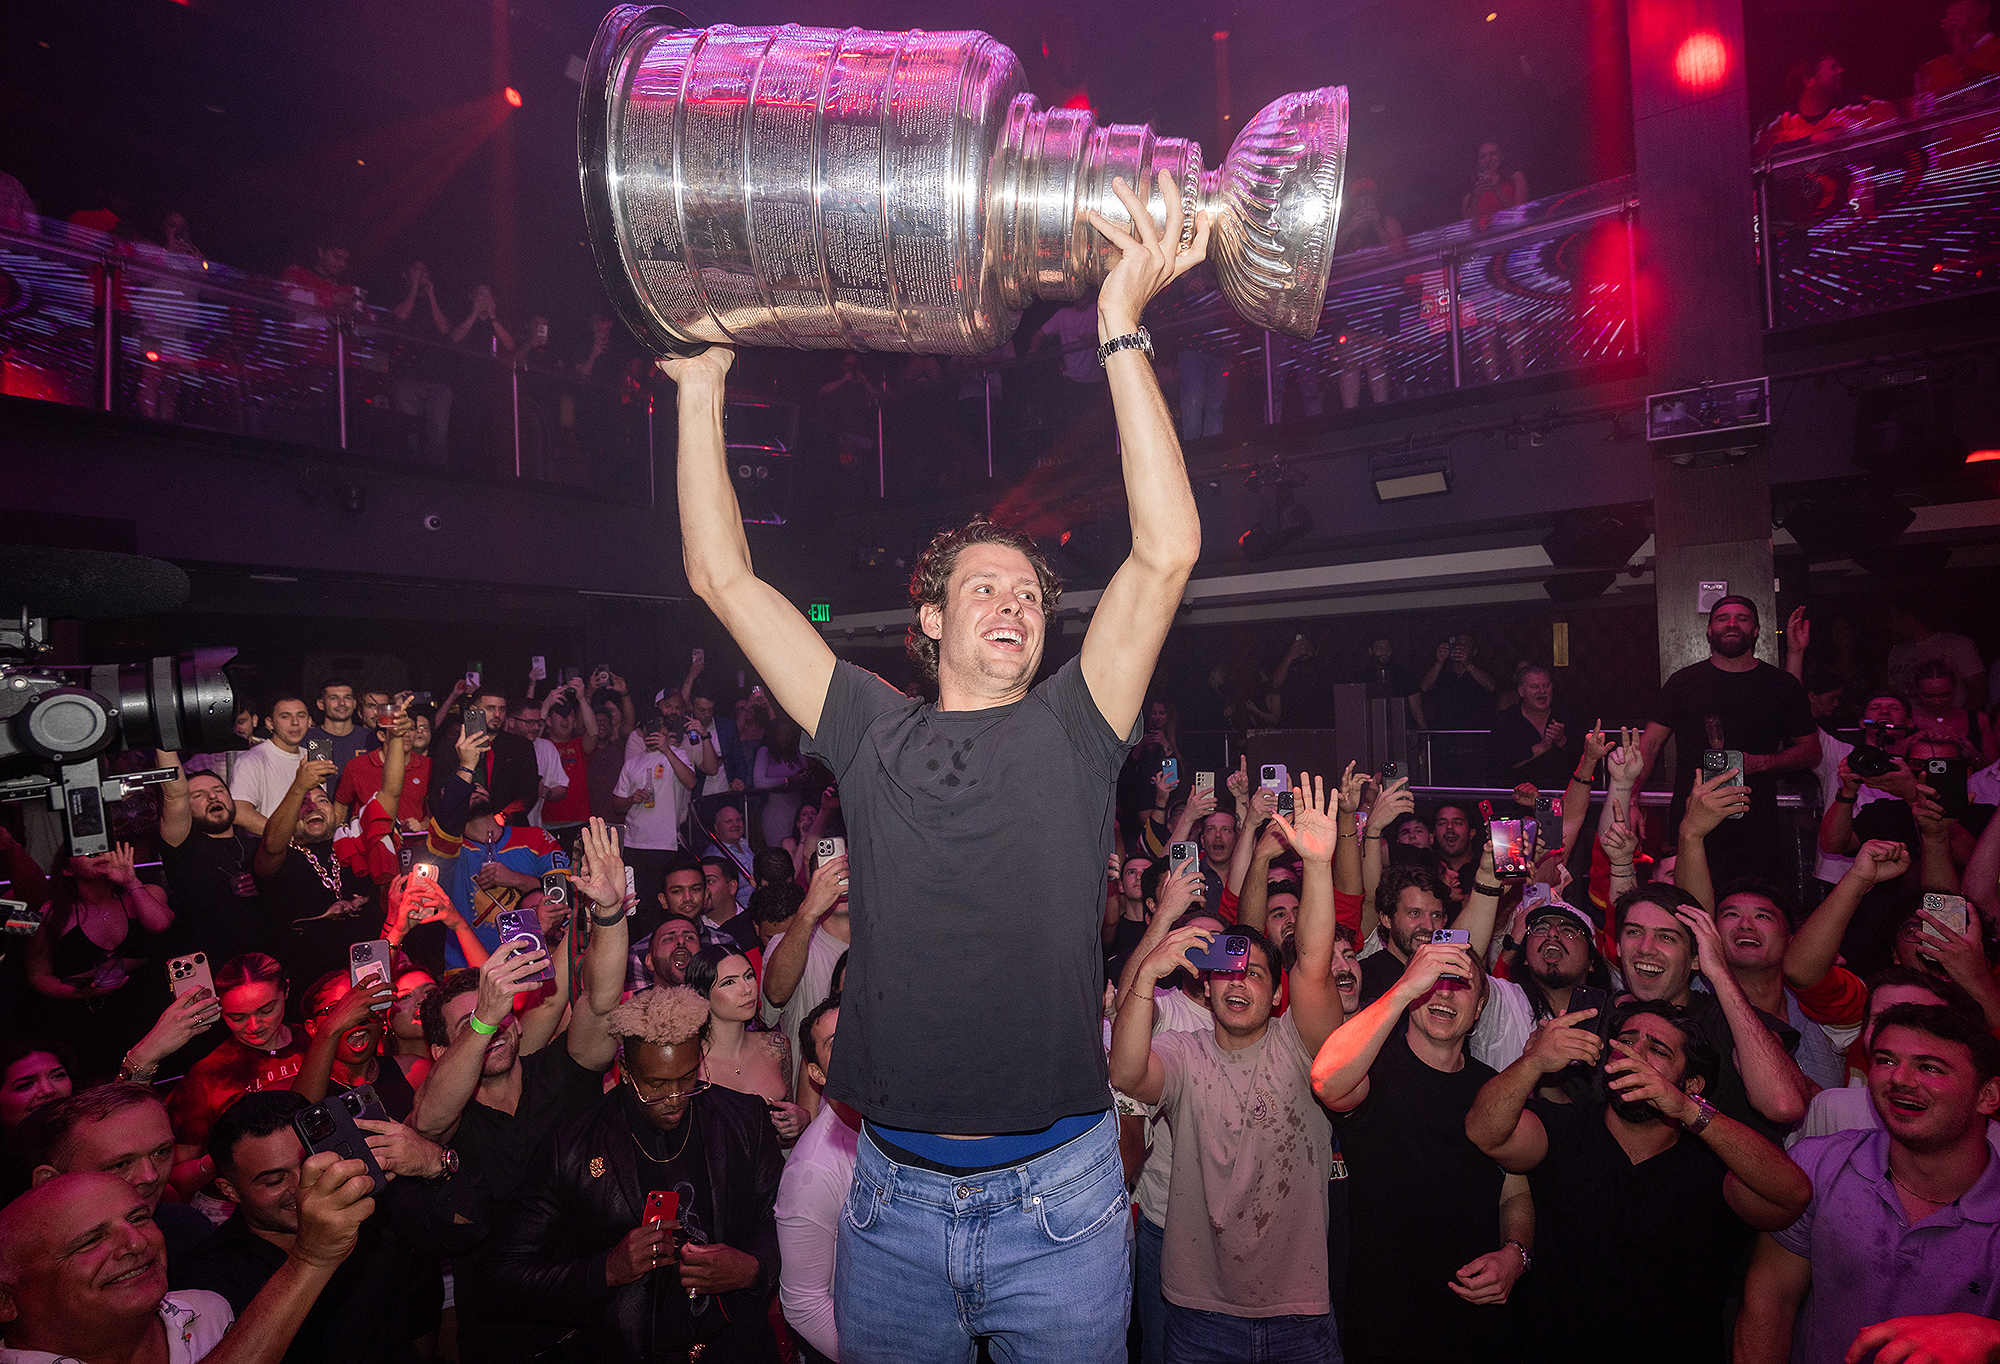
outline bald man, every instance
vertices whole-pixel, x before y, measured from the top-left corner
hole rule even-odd
[[[278,1364],[316,1297],[354,1245],[359,1226],[373,1210],[372,1183],[362,1162],[313,1155],[301,1171],[299,1236],[285,1263],[235,1323],[227,1303],[216,1294],[193,1291],[168,1296],[164,1240],[144,1196],[117,1176],[93,1172],[70,1173],[47,1180],[0,1211],[0,1323],[6,1338],[0,1364],[52,1364],[61,1359],[144,1359],[176,1364]]]

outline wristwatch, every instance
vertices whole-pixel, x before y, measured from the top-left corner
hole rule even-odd
[[[1690,1123],[1683,1124],[1685,1131],[1691,1135],[1698,1136],[1710,1125],[1717,1113],[1716,1108],[1697,1095],[1689,1095],[1689,1100],[1697,1109],[1697,1117]]]
[[[1106,366],[1110,356],[1120,351],[1134,348],[1143,350],[1150,359],[1155,353],[1149,331],[1141,325],[1135,332],[1111,338],[1098,348],[1097,357],[1101,367]]]
[[[1531,1251],[1516,1239],[1509,1238],[1502,1243],[1515,1248],[1522,1260],[1524,1272],[1532,1268],[1533,1258]]]
[[[439,1160],[441,1169],[440,1177],[446,1180],[450,1180],[458,1173],[460,1164],[458,1154],[453,1148],[441,1147]]]
[[[592,899],[589,903],[588,917],[593,924],[600,927],[609,927],[623,920],[627,916],[622,904],[615,905],[608,916],[600,917],[597,911],[601,908]]]

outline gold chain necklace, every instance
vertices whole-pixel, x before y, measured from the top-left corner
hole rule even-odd
[[[693,1114],[691,1105],[682,1126],[683,1136],[680,1146],[672,1155],[664,1159],[652,1156],[636,1133],[632,1132],[629,1126],[627,1130],[640,1154],[650,1162],[660,1165],[670,1164],[678,1159],[683,1154],[691,1135]]]
[[[1892,1182],[1900,1189],[1923,1202],[1940,1207],[1947,1206],[1956,1202],[1958,1198],[1942,1199],[1934,1198],[1914,1189],[1898,1176],[1892,1167],[1887,1172]]]

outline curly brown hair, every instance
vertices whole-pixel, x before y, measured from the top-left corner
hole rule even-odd
[[[1017,550],[1028,559],[1038,578],[1043,614],[1052,616],[1064,586],[1031,536],[999,525],[981,514],[960,528],[939,532],[915,564],[908,590],[913,617],[906,633],[906,652],[928,681],[938,681],[939,642],[923,633],[920,611],[925,604],[944,608],[949,583],[962,550],[974,544],[996,544]]]

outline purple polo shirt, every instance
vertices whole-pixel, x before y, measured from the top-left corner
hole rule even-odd
[[[1772,1234],[1779,1245],[1811,1261],[1812,1284],[1794,1327],[1792,1357],[1794,1364],[1817,1364],[1841,1358],[1861,1328],[1901,1316],[1963,1312],[2000,1317],[2000,1160],[1989,1157],[1985,1171],[1959,1201],[1910,1226],[1887,1170],[1889,1135],[1878,1128],[1799,1140],[1787,1154],[1810,1177],[1815,1195],[1804,1214],[1788,1229]]]

